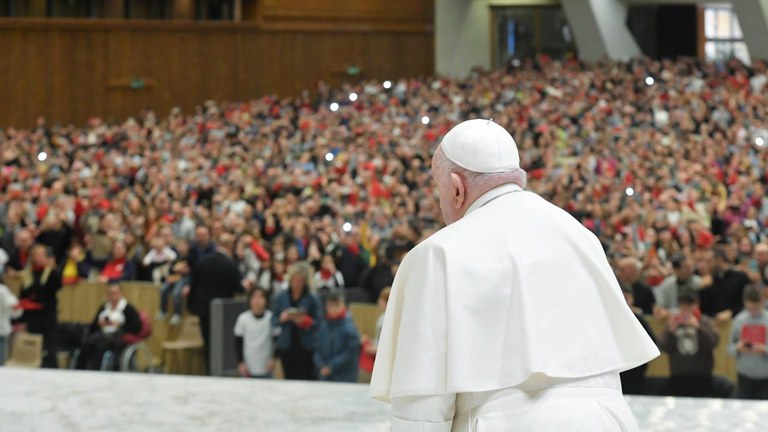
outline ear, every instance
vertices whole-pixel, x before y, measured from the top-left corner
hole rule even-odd
[[[466,190],[464,181],[462,177],[453,171],[450,175],[450,179],[452,188],[452,204],[456,209],[460,209],[463,205],[465,201],[466,197]]]

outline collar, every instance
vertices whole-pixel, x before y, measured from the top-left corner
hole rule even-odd
[[[469,214],[493,200],[499,197],[510,193],[524,191],[521,187],[513,183],[507,183],[496,187],[483,194],[472,203],[466,212],[464,216]]]

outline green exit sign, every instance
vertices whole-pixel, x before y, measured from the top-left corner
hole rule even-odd
[[[136,90],[145,88],[145,83],[143,79],[139,78],[132,78],[129,84],[130,89],[132,89]]]
[[[352,65],[354,66],[349,66],[346,71],[349,76],[355,76],[359,75],[361,71],[359,66]]]

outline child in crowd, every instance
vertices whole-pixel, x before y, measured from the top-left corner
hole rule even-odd
[[[268,297],[267,291],[262,287],[256,286],[249,294],[250,309],[240,314],[237,319],[234,329],[236,352],[239,363],[238,371],[242,377],[271,378],[274,365],[274,342],[273,338],[274,332],[271,324],[272,312],[267,309]]]
[[[744,399],[768,399],[768,354],[765,349],[768,342],[768,314],[763,307],[763,299],[759,290],[753,287],[748,287],[743,294],[744,308],[733,320],[731,338],[728,350],[730,354],[736,357],[736,368],[738,376],[738,382],[737,397]]]
[[[182,303],[183,297],[183,288],[189,284],[190,270],[188,259],[189,251],[189,242],[185,240],[180,240],[176,245],[176,250],[177,256],[171,265],[169,275],[167,276],[160,293],[160,309],[156,318],[160,320],[164,319],[168,311],[168,297],[172,294],[173,302],[174,312],[169,321],[171,325],[177,325],[181,320],[182,311],[183,307]]]
[[[387,305],[391,289],[389,286],[381,290],[377,303],[380,313],[376,323],[375,335],[372,339],[366,335],[362,335],[362,352],[360,362],[360,368],[364,371],[370,374],[372,372],[378,348],[379,340],[383,325]]]
[[[314,273],[315,285],[320,293],[342,293],[344,288],[344,279],[342,273],[336,269],[335,261],[333,256],[329,254],[324,254],[320,261],[320,269]]]
[[[326,303],[326,318],[321,325],[317,337],[317,345],[314,356],[314,360],[319,379],[325,381],[348,382],[357,382],[358,376],[358,358],[360,350],[360,338],[357,330],[350,316],[348,316],[346,307],[342,296],[336,293],[328,295]]]

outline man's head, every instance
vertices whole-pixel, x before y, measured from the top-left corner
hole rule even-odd
[[[754,256],[759,266],[764,266],[768,265],[768,243],[758,243],[754,249]]]
[[[699,303],[698,296],[695,292],[688,290],[681,292],[678,296],[678,305],[680,314],[687,315],[691,315]]]
[[[28,250],[32,245],[34,239],[30,230],[28,229],[20,229],[15,233],[14,238],[14,243],[17,248],[24,251]]]
[[[679,282],[686,281],[693,275],[693,268],[689,260],[684,255],[680,255],[675,257],[671,260],[673,269],[677,279]]]
[[[526,175],[519,165],[519,156],[515,142],[509,133],[502,127],[490,120],[475,119],[466,121],[456,126],[448,132],[436,150],[432,160],[432,175],[438,187],[440,206],[446,224],[450,224],[462,218],[474,201],[487,191],[506,183],[514,183],[524,188],[526,183]]]
[[[722,272],[726,271],[730,267],[730,263],[728,257],[727,251],[722,247],[716,247],[713,249],[714,259],[714,265],[713,269],[717,272]]]
[[[204,225],[198,225],[195,230],[195,241],[198,246],[203,247],[207,246],[210,241],[210,232],[208,227]]]
[[[743,297],[744,306],[750,315],[754,317],[758,317],[764,312],[763,298],[759,290],[753,286],[749,286],[744,290]]]
[[[115,283],[109,285],[107,289],[107,299],[110,304],[115,305],[121,300],[123,296],[120,284]]]
[[[630,285],[634,283],[639,279],[641,271],[641,265],[640,261],[633,257],[624,257],[618,261],[618,279],[623,282]]]

